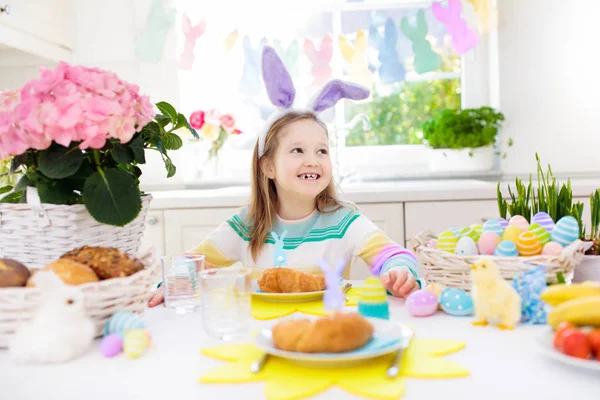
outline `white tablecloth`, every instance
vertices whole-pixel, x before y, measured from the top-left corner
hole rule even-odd
[[[110,359],[103,358],[98,350],[98,340],[89,353],[78,359],[59,365],[26,366],[12,364],[6,350],[0,350],[0,400],[39,399],[47,400],[134,399],[264,399],[264,383],[222,385],[198,383],[200,375],[223,363],[200,355],[200,348],[222,343],[206,336],[203,331],[200,312],[184,315],[176,315],[173,310],[159,307],[148,310],[144,317],[152,334],[156,349],[151,349],[140,359],[129,359],[123,355]],[[392,318],[411,324],[420,338],[464,340],[467,348],[446,357],[467,367],[471,373],[470,377],[434,380],[407,378],[404,399],[474,399],[478,400],[557,399],[587,400],[600,398],[600,374],[561,363],[545,356],[537,347],[536,338],[548,331],[548,326],[519,325],[515,331],[501,331],[494,327],[472,327],[468,317],[452,317],[440,312],[431,317],[415,318],[408,314],[401,299],[391,299]],[[357,397],[334,387],[319,395],[314,399],[352,399]],[[272,321],[256,322],[256,326],[275,323]]]

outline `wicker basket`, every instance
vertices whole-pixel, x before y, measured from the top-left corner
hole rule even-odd
[[[107,279],[97,282],[84,284],[77,286],[84,292],[87,312],[96,324],[96,337],[101,337],[105,323],[116,311],[127,311],[135,313],[141,316],[147,308],[147,300],[152,288],[156,285],[160,278],[160,265],[154,261],[153,253],[148,253],[140,258],[146,268],[128,277]],[[8,347],[11,339],[20,323],[31,319],[39,305],[40,297],[40,290],[34,287],[20,287],[18,288],[0,288],[0,348]]]
[[[41,204],[35,188],[27,187],[27,204],[14,204],[4,203],[0,204],[0,257],[18,260],[29,268],[41,268],[60,257],[64,253],[80,246],[87,245],[113,247],[133,255],[137,254],[144,229],[148,209],[152,196],[148,195],[142,196],[142,208],[135,220],[123,227],[119,227],[100,223],[93,219],[84,205],[65,205]]]
[[[458,255],[427,247],[426,243],[431,239],[436,239],[437,235],[430,231],[425,231],[409,241],[408,245],[417,257],[423,277],[427,283],[440,283],[446,286],[471,291],[471,285],[470,266],[483,257],[492,259],[498,266],[504,279],[511,281],[518,272],[527,270],[533,266],[542,266],[546,267],[547,282],[557,283],[557,272],[562,272],[567,282],[572,279],[575,267],[582,261],[585,250],[584,242],[577,240],[563,249],[561,253],[555,256],[542,255],[529,257],[507,257],[474,255],[468,256]]]

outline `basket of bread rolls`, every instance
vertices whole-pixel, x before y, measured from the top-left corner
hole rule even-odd
[[[0,258],[0,348],[8,347],[12,336],[19,324],[31,319],[39,305],[40,292],[33,283],[32,277],[38,270],[52,270],[66,285],[77,285],[85,294],[87,315],[95,321],[97,337],[101,336],[106,321],[117,311],[127,311],[142,315],[147,306],[147,297],[152,287],[159,281],[160,267],[154,261],[154,257],[151,251],[136,257],[116,248],[97,246],[81,246],[65,253],[41,268],[31,268],[20,261],[12,258]]]

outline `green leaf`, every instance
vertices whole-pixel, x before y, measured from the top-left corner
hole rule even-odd
[[[169,117],[173,125],[176,125],[177,123],[178,118],[178,114],[174,107],[168,103],[164,102],[160,102],[156,104],[157,108],[161,111],[161,113]]]
[[[19,181],[15,186],[15,191],[21,191],[26,189],[26,187],[31,186],[35,186],[35,182],[32,182],[29,178],[27,174],[23,175]]]
[[[156,144],[157,141],[160,140],[161,134],[161,127],[155,122],[153,121],[149,123],[142,129],[141,134],[145,137],[148,142],[152,144]]]
[[[128,164],[134,161],[135,157],[134,156],[134,152],[128,144],[123,144],[119,143],[114,145],[111,151],[112,158],[118,163],[124,164]]]
[[[2,194],[10,192],[13,188],[12,186],[8,185],[6,186],[0,187],[0,194]]]
[[[161,114],[157,114],[155,117],[156,122],[157,120],[158,125],[164,128],[164,127],[170,123],[171,123],[171,118],[167,116]]]
[[[73,191],[68,182],[62,181],[42,181],[37,184],[38,193],[42,203],[61,204],[70,204],[70,201],[73,196]]]
[[[565,278],[563,273],[559,271],[556,275],[557,276],[557,280],[559,284],[565,284],[566,282]]]
[[[172,162],[170,158],[166,157],[164,157],[163,160],[164,160],[165,166],[167,169],[167,178],[169,178],[175,175],[176,171],[176,167]]]
[[[85,157],[82,151],[75,145],[70,149],[54,143],[47,149],[39,152],[39,168],[41,172],[49,178],[60,179],[68,177],[76,173]]]
[[[116,226],[123,226],[134,220],[140,212],[142,204],[139,189],[134,176],[127,172],[114,168],[104,171],[98,171],[93,174],[86,180],[83,192],[83,199],[87,209],[93,217],[99,222]]]
[[[7,195],[0,199],[0,203],[22,203],[25,198],[24,195],[24,191],[19,191],[21,192],[14,192]]]
[[[146,162],[145,157],[144,140],[142,135],[138,135],[133,139],[128,144],[133,153],[134,157],[134,161],[139,164],[143,164]]]
[[[176,134],[171,132],[172,133],[166,133],[166,135],[162,137],[164,148],[168,150],[177,150],[183,146],[183,142],[181,138]]]

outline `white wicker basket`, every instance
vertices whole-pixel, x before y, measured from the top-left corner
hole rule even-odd
[[[83,284],[76,286],[84,292],[87,314],[96,322],[96,337],[101,337],[105,323],[116,311],[129,311],[142,316],[147,307],[147,300],[152,288],[157,284],[160,278],[160,265],[156,263],[151,252],[140,258],[146,268],[128,277],[107,279],[92,283]],[[11,339],[20,324],[31,319],[39,305],[40,295],[40,289],[33,287],[19,287],[17,288],[0,288],[0,348],[8,347]]]
[[[144,229],[149,204],[152,198],[150,194],[142,196],[142,208],[135,220],[123,227],[119,227],[100,223],[93,219],[83,204],[77,205],[65,205],[41,204],[35,188],[27,187],[27,204],[18,204],[0,203],[0,257],[15,259],[30,268],[42,268],[68,251],[84,245],[96,246],[113,247],[133,255],[137,254]]]
[[[518,272],[527,270],[534,266],[542,266],[546,268],[546,274],[547,282],[557,283],[557,272],[562,272],[566,281],[571,282],[575,267],[582,261],[585,250],[585,245],[581,240],[577,240],[563,249],[561,253],[555,256],[542,255],[529,257],[507,257],[474,255],[468,256],[459,255],[427,247],[426,243],[431,239],[436,239],[437,235],[430,231],[424,231],[407,244],[417,257],[422,275],[427,283],[440,283],[449,287],[462,289],[467,291],[471,291],[471,265],[483,257],[492,259],[498,266],[504,279],[511,281]]]

